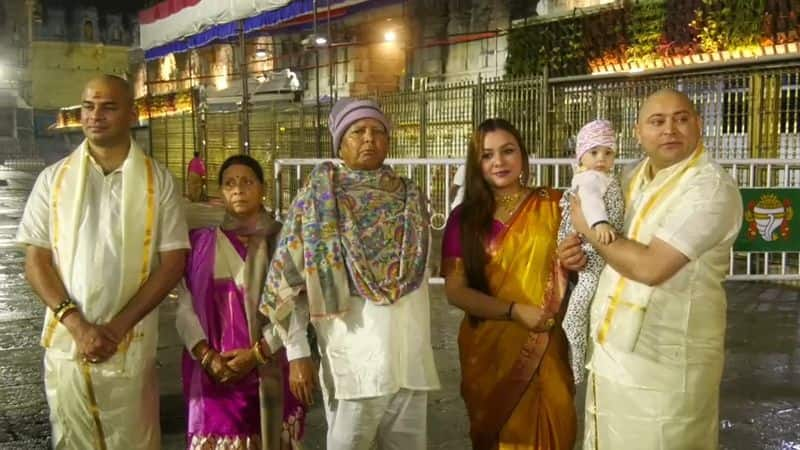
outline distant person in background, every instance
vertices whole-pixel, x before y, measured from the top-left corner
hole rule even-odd
[[[450,209],[452,210],[463,202],[464,196],[464,187],[465,181],[466,165],[462,163],[458,168],[453,178],[450,191],[451,203]]]
[[[207,174],[205,165],[198,152],[194,152],[194,157],[189,163],[188,167],[187,188],[187,195],[190,201],[194,202],[203,201]]]

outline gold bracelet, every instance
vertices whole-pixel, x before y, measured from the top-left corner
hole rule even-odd
[[[263,354],[261,350],[261,340],[257,340],[251,349],[254,354],[254,356],[260,366],[261,365],[265,364],[269,361],[268,360]]]
[[[75,310],[77,310],[77,306],[75,303],[71,303],[60,309],[59,308],[58,312],[54,313],[56,319],[60,322],[62,322],[63,317],[70,311]]]
[[[57,316],[61,312],[72,305],[76,305],[76,304],[71,298],[67,297],[67,298],[59,303],[56,307],[52,309],[53,313]]]
[[[205,358],[207,354],[211,351],[211,347],[212,346],[208,345],[205,347],[205,351],[201,352],[200,354],[195,356],[195,359],[202,364],[202,362]]]
[[[207,370],[209,369],[207,367],[210,361],[210,360],[213,356],[213,351],[210,347],[204,354],[202,358],[200,363],[203,368]]]

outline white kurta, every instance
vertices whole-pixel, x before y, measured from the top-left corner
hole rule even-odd
[[[328,450],[368,450],[376,438],[382,448],[401,448],[409,450],[424,450],[427,444],[427,391],[439,389],[440,384],[434,361],[430,335],[430,298],[428,285],[426,280],[418,289],[399,299],[391,305],[376,305],[357,296],[351,297],[349,310],[340,316],[313,322],[321,357],[320,378],[328,425]],[[286,343],[287,357],[290,361],[311,355],[305,331],[308,323],[308,311],[305,301],[297,301],[290,323]],[[266,332],[265,337],[273,350],[282,345],[277,333]]]
[[[608,319],[609,304],[617,284],[613,271],[608,266],[603,270],[591,311],[591,359],[588,365],[590,372],[587,385],[585,449],[716,449],[718,440],[718,396],[724,360],[724,344],[726,317],[726,298],[722,283],[728,271],[730,249],[739,231],[742,217],[741,198],[734,180],[720,167],[702,154],[693,174],[681,179],[672,195],[664,195],[668,203],[662,213],[642,215],[641,227],[643,234],[660,239],[687,256],[690,261],[671,278],[651,290],[638,330],[624,330],[635,325],[620,318],[609,333],[619,333],[624,337],[616,342],[611,335],[607,340],[597,338]],[[632,220],[644,205],[642,200],[664,186],[665,180],[677,170],[677,165],[658,172],[654,179],[644,178],[642,187],[628,205],[625,228],[626,235],[631,232]],[[623,299],[616,308],[618,317],[623,310],[640,299]],[[622,185],[629,196],[631,178],[629,173]],[[632,350],[616,343],[631,342]]]
[[[53,440],[55,448],[97,448],[97,426],[92,417],[90,396],[85,381],[90,376],[107,449],[159,448],[158,393],[155,363],[158,326],[157,309],[136,325],[129,345],[104,363],[89,366],[89,374],[84,373],[72,337],[62,325],[45,323],[43,343],[47,349],[45,356],[45,382],[53,431]],[[105,176],[100,166],[92,159],[87,173],[82,214],[80,218],[72,272],[63,276],[64,285],[89,322],[103,323],[109,319],[108,303],[118,304],[121,287],[122,191],[122,168],[131,161],[131,152],[122,167]],[[171,173],[155,162],[153,172],[156,189],[158,213],[153,235],[156,252],[188,248],[189,244],[184,214]],[[17,235],[17,243],[52,249],[50,218],[51,195],[57,171],[65,163],[66,158],[44,169],[39,176],[30,195]],[[150,274],[158,267],[158,256],[150,266]],[[62,186],[62,189],[75,189],[75,186]],[[142,198],[146,188],[142,179]]]
[[[439,389],[440,385],[434,361],[430,337],[430,309],[429,290],[426,280],[420,288],[399,299],[392,305],[378,306],[359,297],[351,297],[351,309],[338,317],[313,322],[322,359],[320,371],[321,384],[325,398],[341,400],[353,400],[395,394],[401,389],[425,391]],[[305,331],[308,320],[307,305],[299,300],[293,314],[286,345],[287,357],[290,361],[311,355]],[[276,333],[264,333],[272,350],[282,345]]]

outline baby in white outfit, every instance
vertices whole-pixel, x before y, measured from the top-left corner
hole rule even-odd
[[[605,246],[615,240],[617,231],[622,229],[624,218],[624,201],[619,180],[613,173],[616,150],[616,134],[610,122],[603,120],[595,120],[585,125],[578,133],[576,145],[576,157],[577,165],[571,186],[561,200],[562,218],[558,236],[559,243],[567,236],[575,232],[571,222],[571,209],[568,197],[575,195],[579,197],[585,218],[600,242]],[[570,345],[570,359],[576,384],[582,382],[584,378],[589,307],[594,295],[600,274],[606,263],[589,243],[583,243],[583,249],[587,256],[587,265],[578,275],[578,282],[571,294],[562,325]]]

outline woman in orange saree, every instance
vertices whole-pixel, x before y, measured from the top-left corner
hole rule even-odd
[[[442,267],[448,300],[466,313],[459,332],[459,347],[462,378],[461,392],[469,415],[472,444],[474,450],[572,450],[575,441],[576,415],[573,404],[574,388],[567,353],[567,342],[560,323],[567,276],[558,261],[556,236],[560,220],[559,192],[545,188],[530,189],[524,186],[528,173],[528,159],[519,134],[511,124],[501,119],[489,119],[481,124],[474,134],[468,150],[465,201],[450,216],[443,236]]]

